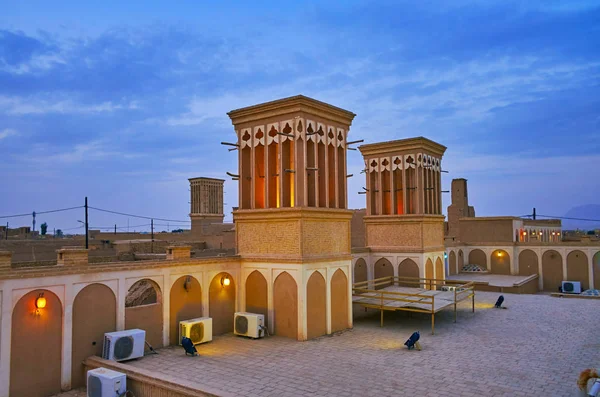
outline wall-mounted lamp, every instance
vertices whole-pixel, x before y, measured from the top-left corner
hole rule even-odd
[[[42,309],[46,307],[47,302],[43,292],[39,294],[35,301],[36,310],[35,313],[38,314],[40,313],[40,309]]]
[[[223,276],[221,279],[221,284],[223,287],[228,286],[230,285],[231,281],[229,277],[230,276]]]
[[[186,276],[186,278],[184,282],[183,286],[186,292],[190,292],[189,291],[191,288],[191,278],[190,276]]]
[[[543,235],[543,232],[540,231],[539,234],[540,236]]]
[[[503,255],[504,254],[500,251],[498,251],[497,254],[498,257],[502,257]]]

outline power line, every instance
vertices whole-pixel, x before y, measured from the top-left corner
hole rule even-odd
[[[36,215],[52,213],[65,211],[69,211],[70,210],[84,208],[84,206],[76,206],[78,207],[73,207],[61,209],[51,210],[47,211],[35,212]],[[32,216],[32,213],[29,213],[25,214],[20,214],[4,216],[0,216],[0,219],[5,218],[14,218],[19,217]]]
[[[187,221],[168,219],[152,217],[136,215],[133,214],[123,213],[115,211],[107,210],[89,206],[88,208],[103,212],[105,212],[119,215],[132,217],[151,220],[153,219],[156,220],[169,222],[184,223],[190,223],[191,221]]]
[[[564,217],[554,216],[540,215],[538,214],[537,216],[546,218],[559,219],[572,220],[585,221],[596,222],[600,222],[600,219],[590,219],[582,218]]]

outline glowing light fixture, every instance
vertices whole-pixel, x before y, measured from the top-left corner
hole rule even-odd
[[[225,276],[221,278],[221,285],[224,286],[229,286],[231,282],[229,276]]]
[[[539,234],[540,236],[544,233],[540,231]]]
[[[503,254],[500,250],[499,252],[498,250],[497,255],[499,257],[503,256]]]
[[[46,307],[47,302],[45,297],[43,295],[45,294],[41,293],[40,293],[35,302],[35,305],[37,309],[41,309]]]

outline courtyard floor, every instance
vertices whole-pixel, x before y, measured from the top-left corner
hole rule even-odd
[[[600,368],[600,333],[597,325],[600,302],[586,300],[553,298],[547,295],[520,295],[504,294],[506,310],[492,309],[499,293],[476,292],[476,313],[471,313],[470,301],[459,304],[458,323],[453,323],[453,311],[449,309],[436,314],[436,335],[430,335],[430,316],[403,312],[385,314],[385,325],[380,329],[378,313],[355,320],[354,329],[306,342],[300,342],[278,337],[254,340],[228,335],[214,338],[213,342],[198,346],[200,357],[185,356],[182,347],[161,348],[158,354],[127,363],[133,367],[146,369],[159,377],[221,396],[485,396],[572,396],[576,394],[576,382],[579,372],[588,367]],[[421,331],[422,351],[407,350],[403,343],[414,330]]]

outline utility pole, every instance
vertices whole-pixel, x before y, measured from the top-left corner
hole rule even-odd
[[[5,240],[8,240],[8,234],[9,224],[7,221],[6,227]]]
[[[154,232],[153,219],[151,219],[151,236],[153,242],[154,240]]]
[[[114,233],[116,236],[117,230],[117,226],[115,223],[114,228]]]
[[[56,236],[56,228],[53,228],[53,237],[55,240]]]
[[[536,220],[536,208],[533,208],[533,220]]]
[[[88,224],[88,199],[86,195],[85,200],[85,240],[86,246],[85,244],[86,249],[89,249],[89,245]]]
[[[33,216],[33,220],[32,225],[33,226],[32,233],[35,232],[35,226],[36,222],[35,219],[36,215],[35,211],[33,211],[32,216]]]

